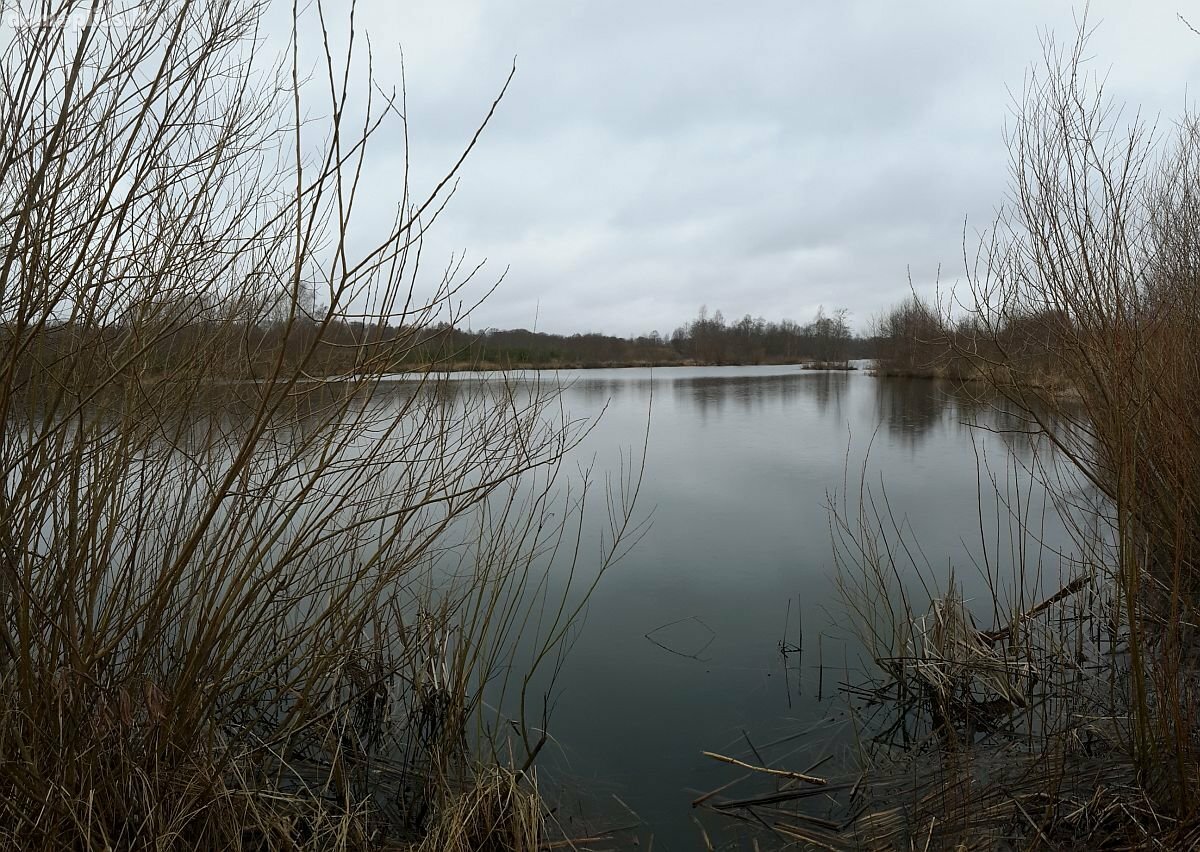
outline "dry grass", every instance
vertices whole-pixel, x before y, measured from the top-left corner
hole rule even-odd
[[[469,789],[451,799],[439,812],[439,816],[417,848],[423,852],[535,852],[544,847],[547,837],[542,803],[535,790],[522,787],[518,776],[499,770],[492,770],[481,775]]]

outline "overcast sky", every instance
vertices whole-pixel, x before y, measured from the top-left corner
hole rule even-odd
[[[372,0],[361,4],[360,25],[371,33],[378,77],[399,81],[398,47],[404,48],[416,190],[455,159],[516,60],[517,75],[495,119],[464,168],[458,193],[424,249],[429,269],[465,248],[470,261],[486,259],[492,279],[509,270],[501,288],[472,319],[472,327],[533,327],[554,332],[599,331],[624,335],[669,331],[705,305],[732,318],[747,314],[807,320],[819,306],[849,308],[857,328],[908,291],[908,268],[918,289],[929,289],[940,264],[943,284],[960,278],[963,227],[982,228],[1003,199],[1008,173],[1002,130],[1027,68],[1039,58],[1046,31],[1070,39],[1081,5],[1062,2],[701,2],[541,0]],[[1188,84],[1200,73],[1200,39],[1178,19],[1180,12],[1200,26],[1200,3],[1092,2],[1091,67],[1108,75],[1110,91],[1169,126],[1193,96]],[[369,176],[378,198],[394,201],[400,141],[393,135]]]

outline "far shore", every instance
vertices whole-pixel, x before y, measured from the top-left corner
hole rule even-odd
[[[940,368],[929,368],[923,367],[909,368],[889,366],[884,368],[877,363],[868,371],[871,375],[881,378],[936,380],[954,383],[961,385],[993,388],[1004,385],[981,375],[965,375]],[[1082,399],[1078,389],[1070,385],[1065,377],[1043,374],[1039,376],[1027,377],[1011,387],[1040,393],[1044,396],[1063,400]]]
[[[707,361],[692,359],[683,360],[571,362],[538,363],[458,362],[447,364],[423,365],[405,373],[420,374],[426,372],[456,372],[551,371],[650,368],[705,367],[792,366],[807,370],[830,371],[852,371],[861,369],[853,363],[827,363],[811,360],[759,360],[737,361]]]

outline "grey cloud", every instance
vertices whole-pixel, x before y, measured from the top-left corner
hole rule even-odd
[[[479,326],[538,326],[554,331],[667,332],[703,303],[733,316],[745,313],[803,318],[820,304],[850,307],[859,323],[907,292],[910,265],[917,286],[930,287],[940,264],[944,282],[960,274],[963,224],[983,228],[1004,197],[1008,165],[1001,132],[1026,68],[1040,57],[1040,35],[1048,29],[1070,38],[1073,10],[1067,3],[729,3],[527,0],[502,4],[448,0],[391,4],[376,0],[362,6],[361,24],[373,33],[377,75],[398,79],[398,42],[406,51],[415,185],[430,188],[472,133],[517,55],[518,75],[498,114],[464,169],[458,194],[425,247],[431,271],[454,250],[488,258],[492,278],[509,268],[505,284],[472,321]],[[1178,22],[1173,4],[1124,4],[1093,1],[1095,66],[1118,96],[1171,116],[1183,108],[1187,83],[1200,73],[1200,40]],[[392,205],[404,156],[396,134],[384,138],[370,177],[378,210]]]

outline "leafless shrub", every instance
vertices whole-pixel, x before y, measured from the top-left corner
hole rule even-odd
[[[578,563],[578,520],[591,486],[561,482],[557,464],[585,427],[562,419],[554,388],[505,380],[458,384],[428,369],[428,343],[458,320],[476,270],[455,262],[428,285],[420,265],[422,238],[448,199],[461,158],[425,198],[410,194],[406,167],[396,177],[395,217],[382,228],[359,213],[368,151],[386,126],[407,136],[404,95],[378,85],[352,24],[344,51],[334,42],[324,4],[294,14],[289,57],[264,66],[263,1],[144,0],[115,10],[102,3],[8,3],[3,10],[37,23],[7,32],[0,68],[0,845],[28,848],[360,848],[420,837],[472,788],[476,761],[500,758],[488,746],[515,706],[518,736],[504,784],[519,786],[541,743],[541,702],[524,670],[559,665],[572,621],[600,570],[628,544],[636,469],[609,502],[610,525],[594,566]],[[489,799],[515,825],[536,827],[527,790]],[[317,72],[307,81],[299,32],[324,32]],[[413,382],[390,386],[383,377],[398,367],[418,370]]]
[[[1186,835],[1197,811],[1193,791],[1197,770],[1195,633],[1200,529],[1200,461],[1197,342],[1195,165],[1199,150],[1194,118],[1186,115],[1175,132],[1162,134],[1112,104],[1084,61],[1086,30],[1065,51],[1049,41],[1042,67],[1029,74],[1011,130],[1012,182],[1011,202],[981,246],[969,274],[965,316],[943,315],[943,326],[959,326],[946,342],[949,356],[965,362],[987,392],[1005,400],[1029,432],[1053,450],[1054,464],[1035,468],[1063,514],[1079,508],[1080,484],[1105,498],[1076,518],[1076,544],[1088,560],[1034,618],[977,634],[988,647],[1001,637],[1030,661],[1040,680],[1036,691],[1014,710],[1026,732],[1033,761],[1010,759],[1028,781],[1019,786],[1057,805],[1025,820],[1037,831],[1032,842],[1137,842]],[[1079,838],[1063,825],[1061,803],[1077,799],[1096,765],[1091,751],[1078,748],[1098,736],[1105,742],[1106,773],[1128,779],[1119,807],[1103,835]],[[888,566],[898,542],[864,551],[861,542],[877,539],[880,525],[841,523],[850,567]],[[915,614],[905,605],[895,620],[911,631]],[[921,697],[931,709],[943,705],[936,690]],[[877,599],[895,596],[877,583],[868,591]],[[987,796],[965,800],[969,810]],[[897,677],[912,685],[911,671]]]
[[[958,363],[982,402],[1004,408],[1012,433],[1027,436],[1037,448],[1024,474],[1044,487],[1075,542],[1061,579],[1031,596],[1027,553],[984,553],[981,565],[991,598],[977,605],[994,623],[976,622],[949,575],[928,563],[912,530],[890,510],[884,491],[863,486],[832,504],[831,523],[843,594],[880,676],[853,691],[866,720],[865,771],[841,801],[841,820],[817,819],[800,807],[789,813],[789,836],[825,848],[1192,848],[1198,838],[1197,607],[1200,596],[1200,301],[1200,195],[1200,133],[1191,114],[1164,133],[1116,107],[1086,64],[1087,24],[1066,50],[1049,40],[1043,63],[1026,78],[1009,135],[1012,169],[1010,201],[972,259],[965,297],[931,309],[914,299],[884,318],[881,336],[895,346],[885,357],[909,372]],[[1007,479],[986,473],[980,484],[996,493],[999,518],[1017,542],[1040,541],[1041,518],[1005,487]]]

